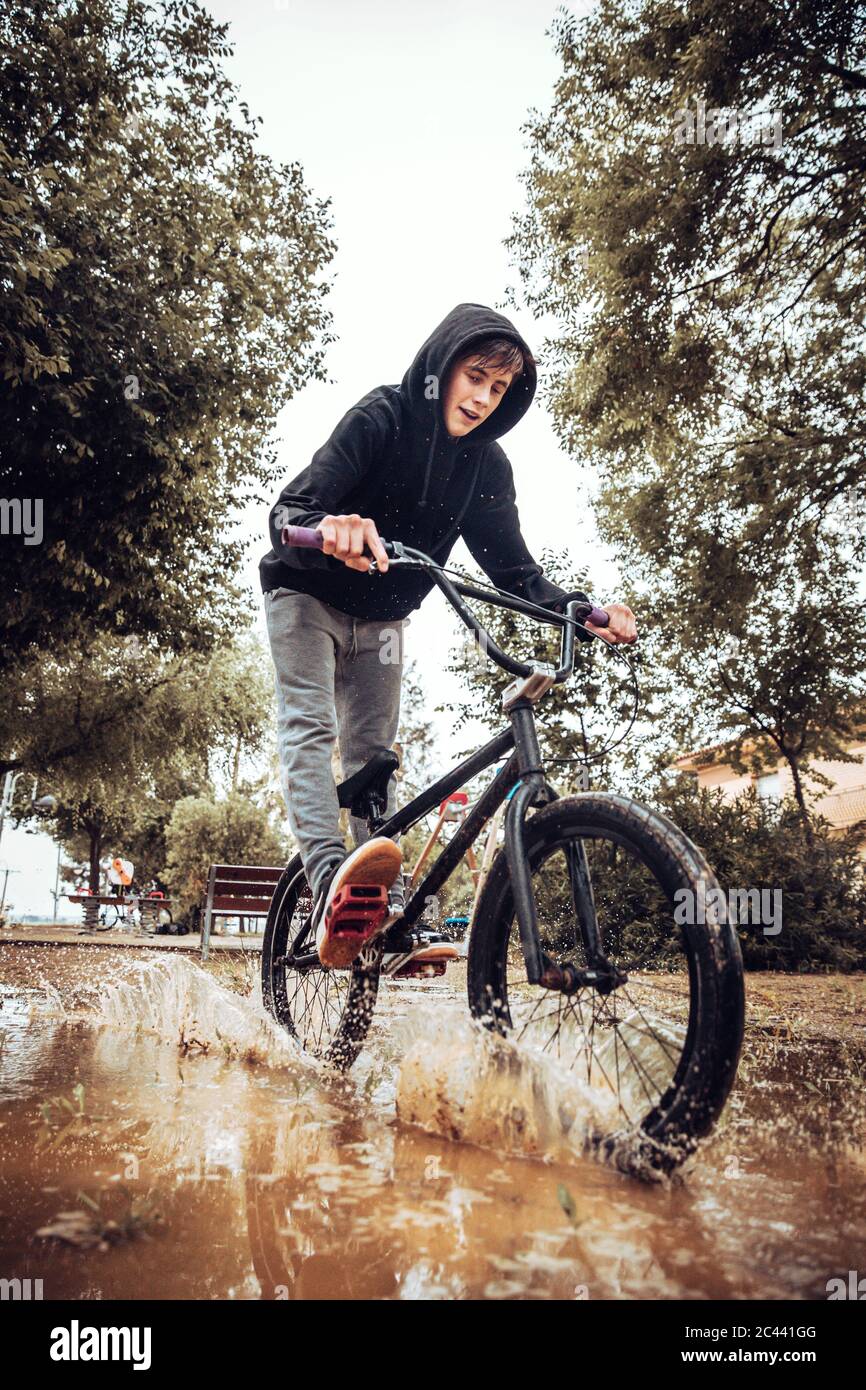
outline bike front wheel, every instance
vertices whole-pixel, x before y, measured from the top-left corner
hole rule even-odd
[[[468,952],[469,1009],[486,1027],[555,1058],[581,1082],[604,1093],[611,1126],[588,1137],[628,1171],[675,1169],[716,1122],[735,1078],[744,1027],[744,988],[740,947],[715,878],[699,849],[666,817],[624,796],[587,793],[556,800],[528,817],[525,841],[537,911],[541,949],[557,967],[570,967],[570,993],[527,983],[506,853],[500,850],[478,904]],[[613,973],[594,981],[587,943],[586,894],[574,891],[579,849],[589,873],[599,946]]]
[[[358,1056],[370,1026],[378,992],[382,947],[380,942],[373,942],[348,969],[331,970],[316,960],[298,967],[291,957],[291,946],[313,907],[312,895],[298,854],[287,865],[274,892],[263,937],[262,954],[262,996],[266,1008],[309,1054],[345,1072]],[[315,956],[315,938],[311,935],[301,949],[302,955]]]

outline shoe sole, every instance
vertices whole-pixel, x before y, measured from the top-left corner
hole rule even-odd
[[[448,963],[461,958],[461,954],[456,947],[448,943],[443,943],[421,948],[398,956],[396,960],[386,961],[382,972],[393,979],[410,978],[419,972],[418,967],[430,966],[437,967],[436,974],[444,974]]]
[[[320,960],[327,968],[349,968],[363,949],[382,932],[390,917],[386,911],[380,921],[365,933],[333,933],[328,930],[327,911],[332,900],[340,889],[348,885],[391,887],[402,867],[402,852],[394,841],[381,837],[358,847],[341,865],[330,885],[317,931],[316,944]]]

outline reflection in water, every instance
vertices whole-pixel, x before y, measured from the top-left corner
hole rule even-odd
[[[464,998],[441,980],[384,986],[370,1044],[351,1074],[337,1077],[301,1055],[252,1000],[241,999],[188,959],[128,958],[118,951],[0,947],[0,1146],[0,1277],[42,1278],[46,1298],[396,1298],[825,1297],[826,1280],[861,1264],[866,1224],[863,1087],[856,1058],[836,1043],[786,1043],[761,1035],[747,1047],[741,1078],[720,1130],[677,1183],[640,1184],[584,1154],[586,1133],[611,1122],[609,1093],[564,1079],[555,1059],[478,1033],[467,1023]],[[34,1241],[34,1232],[68,1209],[92,1209],[123,1223],[134,1208],[160,1213],[146,1233],[99,1250]]]

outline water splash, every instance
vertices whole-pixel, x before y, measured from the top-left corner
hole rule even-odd
[[[134,978],[103,986],[95,1005],[94,1021],[114,1028],[153,1034],[184,1052],[214,1055],[277,1067],[297,1065],[303,1055],[294,1041],[266,1014],[258,998],[244,998],[224,988],[198,965],[183,958],[142,963]]]
[[[411,1046],[400,1066],[396,1098],[398,1118],[446,1138],[514,1154],[560,1160],[582,1153],[594,1134],[612,1132],[618,1112],[614,1095],[583,1084],[556,1061],[465,1022],[455,1027],[452,1019],[446,1036],[427,1037]]]

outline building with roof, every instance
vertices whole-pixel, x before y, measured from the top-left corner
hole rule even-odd
[[[864,761],[845,762],[816,759],[812,767],[830,779],[830,787],[823,786],[812,777],[804,779],[815,798],[809,802],[813,810],[840,831],[855,827],[861,828],[865,854],[866,850],[866,738],[861,737],[848,746],[849,754]],[[793,794],[792,775],[786,762],[779,760],[775,767],[767,767],[757,774],[736,772],[731,762],[732,743],[724,742],[685,753],[675,760],[674,766],[695,775],[699,788],[718,789],[726,799],[733,800],[752,786],[760,799],[779,800]],[[743,750],[748,755],[748,744]]]

